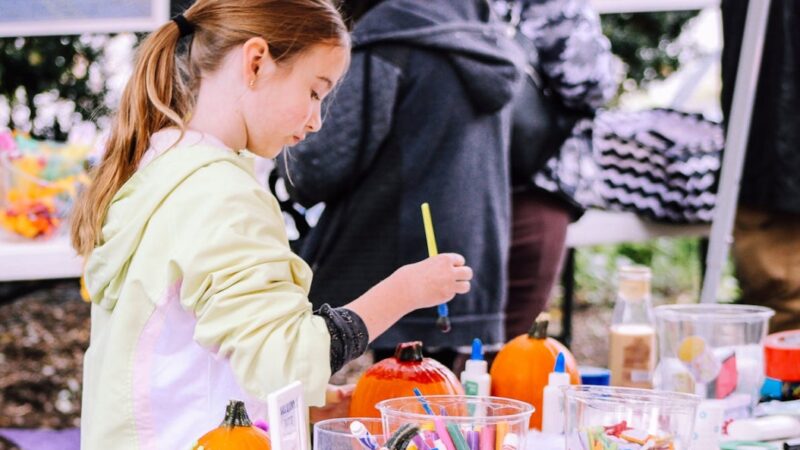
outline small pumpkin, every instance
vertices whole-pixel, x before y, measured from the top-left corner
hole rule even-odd
[[[243,402],[232,399],[227,406],[225,416],[220,426],[208,432],[197,441],[191,449],[196,450],[271,450],[269,435],[263,430],[252,425]]]
[[[383,360],[375,364],[366,371],[359,380],[352,396],[349,413],[351,417],[380,417],[380,412],[375,408],[375,404],[383,400],[414,395],[413,388],[419,388],[423,395],[463,395],[464,391],[456,376],[445,366],[433,359],[423,357],[422,348],[423,344],[419,341],[400,343],[396,348],[394,356]]]
[[[549,314],[543,313],[537,318],[529,332],[513,339],[503,346],[495,358],[490,371],[492,385],[491,390],[494,396],[511,398],[532,404],[535,409],[530,420],[530,428],[541,429],[543,392],[559,352],[564,353],[567,371],[570,375],[571,384],[580,384],[580,377],[574,357],[564,345],[552,338],[547,337],[547,330],[549,323]]]

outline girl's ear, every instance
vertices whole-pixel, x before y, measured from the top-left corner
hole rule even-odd
[[[252,88],[258,82],[257,80],[268,77],[275,73],[277,66],[270,54],[268,44],[263,38],[255,37],[247,40],[243,45],[243,60],[242,62],[243,78],[246,84]]]

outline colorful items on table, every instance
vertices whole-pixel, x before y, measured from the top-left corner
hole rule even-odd
[[[6,132],[0,134],[0,217],[0,226],[12,232],[28,238],[36,238],[52,235],[66,217],[79,190],[90,182],[86,173],[87,158],[90,150],[89,146],[67,145],[35,140],[20,134]]]
[[[767,401],[774,400],[783,401],[800,400],[800,382],[794,382],[782,381],[767,377],[761,389],[761,401]]]
[[[530,421],[530,428],[541,429],[543,391],[548,382],[550,372],[554,366],[559,353],[563,353],[566,364],[566,371],[570,376],[570,384],[580,384],[580,377],[574,357],[564,345],[552,338],[547,337],[547,330],[549,322],[549,314],[543,313],[536,320],[528,334],[518,336],[506,344],[500,351],[493,362],[490,372],[492,384],[492,395],[519,400],[532,404],[535,409]]]
[[[672,436],[667,434],[661,435],[654,435],[650,434],[645,431],[636,429],[629,427],[626,421],[621,422],[610,426],[600,426],[592,427],[583,431],[580,436],[580,440],[582,449],[567,449],[570,450],[676,450]]]
[[[263,429],[253,426],[248,416],[245,406],[242,401],[231,400],[227,406],[225,416],[221,424],[201,437],[192,445],[192,450],[231,450],[238,449],[271,450],[269,435]]]
[[[387,446],[388,450],[403,450],[407,448],[411,450],[518,450],[524,443],[528,427],[529,416],[532,410],[530,405],[511,399],[483,398],[461,395],[452,395],[424,397],[418,389],[414,389],[414,397],[405,397],[385,400],[377,406],[381,410],[385,433],[391,433]],[[485,415],[469,414],[468,404],[477,404],[475,409],[484,409]],[[408,439],[411,435],[408,446],[404,447],[403,441]]]
[[[785,382],[800,383],[800,330],[793,330],[772,334],[766,337],[764,344],[765,350],[765,357],[766,373],[768,377]]]
[[[606,386],[610,386],[610,378],[611,374],[609,369],[600,367],[586,366],[579,366],[578,368],[581,379],[581,384],[585,385]]]
[[[453,422],[448,423],[439,416],[434,416],[434,420],[442,424],[434,430],[427,430],[423,427],[409,423],[404,424],[393,433],[387,441],[385,448],[389,450],[442,450],[519,450],[520,438],[517,434],[505,432],[500,435],[496,433],[496,427],[492,425],[469,427],[461,427]],[[367,446],[362,444],[365,450],[371,450]]]
[[[679,360],[685,365],[696,381],[703,383],[707,383],[715,379],[719,375],[721,368],[721,364],[714,355],[711,348],[702,337],[694,335],[686,337],[682,340],[678,347],[677,355]]]
[[[399,344],[396,348],[395,355],[375,364],[366,371],[358,381],[352,397],[349,413],[351,417],[381,417],[375,406],[379,401],[394,398],[408,396],[416,386],[424,395],[464,395],[464,390],[456,377],[447,367],[432,359],[423,357],[422,350],[423,342],[416,341]]]

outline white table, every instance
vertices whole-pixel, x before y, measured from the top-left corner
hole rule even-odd
[[[578,221],[570,225],[567,233],[566,244],[567,248],[614,244],[625,242],[638,242],[660,237],[676,237],[680,236],[701,237],[708,236],[710,231],[710,225],[706,224],[690,225],[675,225],[653,222],[629,212],[617,212],[601,210],[588,210]]]
[[[67,278],[76,278],[81,276],[82,270],[82,261],[73,250],[66,235],[60,235],[44,240],[30,240],[10,234],[0,229],[0,282],[6,281]]]

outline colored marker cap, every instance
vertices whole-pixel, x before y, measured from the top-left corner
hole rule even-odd
[[[581,384],[585,385],[608,386],[610,385],[610,370],[601,367],[583,366],[579,366],[578,368],[581,378]]]

